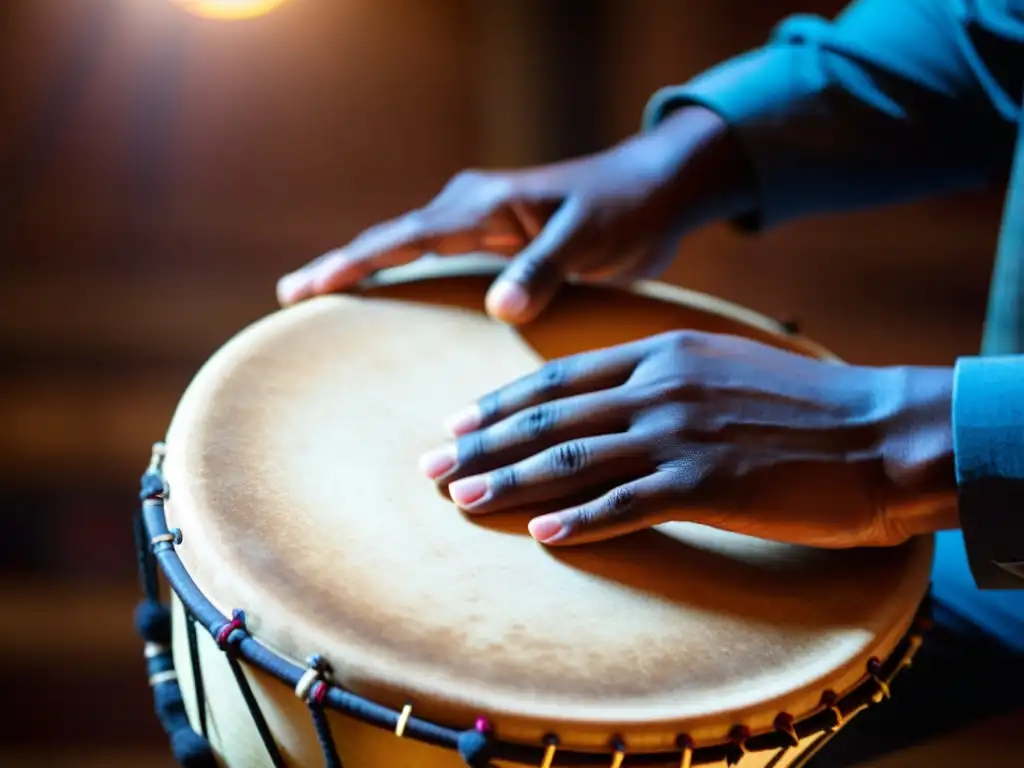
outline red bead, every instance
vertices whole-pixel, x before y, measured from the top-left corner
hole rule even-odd
[[[317,704],[322,704],[326,696],[328,689],[327,685],[321,681],[317,681],[314,685],[312,699]]]
[[[490,723],[485,717],[478,717],[475,722],[474,729],[478,732],[485,734],[490,733],[492,728]]]

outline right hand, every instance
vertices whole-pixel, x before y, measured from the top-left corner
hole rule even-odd
[[[692,106],[667,119],[659,128],[600,153],[567,162],[514,171],[460,173],[427,206],[368,229],[346,245],[324,255],[278,282],[278,299],[284,306],[321,294],[347,289],[380,269],[402,265],[427,254],[446,255],[486,252],[510,257],[510,263],[488,291],[486,309],[494,318],[511,323],[526,323],[544,309],[567,279],[623,283],[660,274],[671,262],[681,231],[718,214],[723,199],[733,200],[740,185],[729,168],[738,163],[721,118],[706,110]],[[731,145],[724,153],[716,146]]]

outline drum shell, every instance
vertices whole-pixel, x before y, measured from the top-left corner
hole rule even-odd
[[[226,660],[203,628],[197,632],[204,681],[209,739],[223,763],[229,767],[271,765],[247,707]],[[455,768],[464,764],[457,753],[397,737],[388,731],[361,724],[333,711],[328,718],[345,765],[366,768],[401,765],[428,768]],[[244,665],[262,712],[288,764],[313,767],[324,763],[308,708],[286,684]],[[737,328],[749,336],[815,356],[831,358],[830,354],[809,342],[784,334],[782,328],[752,314],[748,315],[703,296],[705,304],[694,303],[695,295],[663,289],[657,300],[687,304],[694,312],[728,310],[718,316],[721,326],[713,329],[724,333]],[[174,656],[192,725],[199,730],[194,683],[181,603],[174,597]],[[783,757],[771,752],[748,755],[740,765],[755,768],[766,765],[787,768],[812,746],[813,736]],[[885,657],[910,625],[916,605],[907,601],[905,620],[877,639],[872,650]],[[465,712],[445,712],[441,710],[419,715],[455,728],[463,728],[472,723],[472,714]],[[464,277],[451,270],[438,281],[440,301],[445,303],[445,290],[457,297]],[[640,312],[631,317],[635,327],[615,330],[626,337],[657,322],[665,322],[667,331],[671,323],[654,317],[654,309],[650,317],[639,319]],[[399,298],[418,295],[400,282],[382,293]],[[698,738],[722,738],[729,724],[715,723],[714,734],[700,732],[701,724],[695,724]],[[863,667],[864,656],[856,670],[848,669],[840,682],[847,687]],[[549,347],[541,351],[547,356],[565,354],[572,350]],[[767,727],[775,713],[765,709],[760,727]],[[381,703],[401,708],[401,699],[391,698]],[[473,280],[483,285],[478,274]],[[671,744],[671,732],[664,731]],[[677,760],[665,765],[679,765]]]
[[[197,633],[197,647],[202,671],[207,717],[207,736],[219,763],[227,768],[274,768],[226,659],[208,632],[199,626]],[[338,712],[328,711],[327,716],[343,765],[362,768],[467,768],[457,752],[399,737],[389,731],[358,722]],[[320,768],[324,763],[324,756],[316,735],[308,708],[285,683],[243,662],[245,674],[284,759],[290,768]],[[192,727],[199,733],[200,725],[184,608],[176,595],[172,594],[173,654],[183,697]],[[745,754],[739,768],[794,768],[828,742],[816,733],[782,754],[772,751]],[[497,761],[494,768],[538,768],[520,763]],[[679,768],[679,761],[673,760],[652,768]]]

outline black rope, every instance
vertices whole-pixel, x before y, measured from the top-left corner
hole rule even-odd
[[[196,705],[201,733],[204,737],[208,737],[207,716],[205,696],[205,690],[199,652],[195,617],[192,613],[186,610],[186,627],[190,661],[192,667]]]
[[[174,550],[181,534],[168,528],[163,509],[163,482],[159,469],[151,469],[143,478],[142,532],[136,526],[136,541],[140,551],[140,577],[148,594],[155,591],[153,560],[185,607],[188,628],[200,623],[211,635],[225,656],[274,767],[285,768],[285,763],[242,668],[242,661],[290,685],[300,686],[303,669],[269,651],[246,631],[244,613],[235,611],[230,621],[200,592]],[[797,722],[791,718],[771,732],[752,735],[745,729],[733,731],[729,742],[697,748],[682,736],[677,751],[629,755],[629,764],[654,766],[681,759],[688,750],[693,766],[735,761],[744,754],[791,748],[794,741],[817,735],[808,754],[797,756],[797,766],[829,740],[836,719],[851,715],[876,700],[881,687],[901,669],[903,654],[928,628],[927,598],[913,630],[888,658],[870,663],[866,680],[828,706]],[[493,768],[492,760],[538,765],[547,747],[495,740],[489,724],[481,717],[473,729],[457,730],[409,716],[403,734],[422,743],[456,750],[469,768]],[[308,702],[327,768],[342,768],[325,711],[330,708],[371,726],[391,730],[401,717],[399,712],[319,679]],[[155,679],[150,671],[160,722],[171,735],[176,757],[185,768],[214,765],[208,742],[190,728],[182,706],[179,687],[173,679],[173,661],[167,653],[159,668],[170,672]],[[553,766],[606,766],[606,756],[569,750],[556,753]],[[167,609],[155,600],[145,600],[139,610],[146,608],[154,625],[169,644],[170,621]],[[195,746],[196,755],[182,755],[178,747]],[[139,630],[149,641],[148,631]],[[186,763],[181,757],[195,758]],[[197,761],[209,757],[210,763]]]
[[[159,585],[156,564],[150,550],[141,510],[141,508],[134,513],[133,520],[133,530],[135,542],[140,583],[147,600],[159,601]]]
[[[332,672],[331,666],[320,654],[311,656],[308,660],[309,667],[295,687],[295,695],[305,701],[309,708],[315,732],[321,747],[326,768],[343,768],[324,705],[324,700],[328,691],[328,686],[324,678]]]
[[[344,768],[337,749],[326,713],[322,704],[311,696],[308,704],[316,734],[324,756],[325,768]]]
[[[167,735],[175,761],[183,768],[217,768],[215,757],[207,739],[194,731],[190,724],[175,672],[171,644],[171,612],[159,601],[159,582],[153,547],[146,528],[143,509],[138,509],[134,515],[133,528],[140,582],[144,595],[135,612],[136,631],[146,643],[146,660],[147,672],[153,692],[154,706],[159,723]],[[140,492],[140,499],[144,505],[162,505],[163,481],[158,472],[152,468],[143,475]],[[156,546],[166,547],[171,545],[167,541]]]
[[[224,652],[234,677],[270,759],[275,768],[287,768],[286,764],[241,666],[236,657],[233,643],[244,634],[244,614],[240,611],[236,611],[231,622],[218,633],[217,642]]]

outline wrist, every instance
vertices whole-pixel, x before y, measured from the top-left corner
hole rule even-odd
[[[959,527],[952,419],[953,368],[906,366],[881,370],[881,395],[890,405],[883,429],[882,456],[889,491],[886,508],[890,524],[906,537]]]
[[[676,220],[678,230],[689,230],[713,221],[737,217],[755,210],[757,206],[756,183],[752,167],[728,125],[717,113],[700,106],[693,105],[680,108],[666,117],[651,131],[637,135],[618,147],[616,151],[624,153],[633,167],[649,173],[658,188],[658,196]]]

